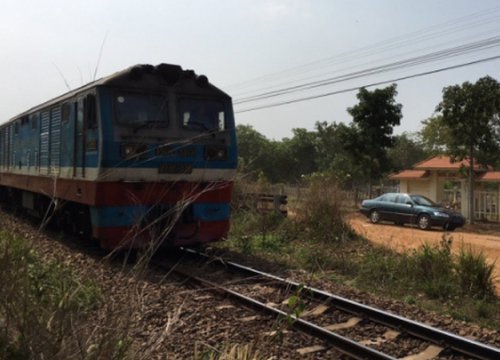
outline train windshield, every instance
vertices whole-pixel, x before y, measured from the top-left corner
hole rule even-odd
[[[133,127],[136,129],[146,126],[166,126],[168,123],[168,115],[167,100],[165,96],[146,94],[140,94],[123,93],[115,95],[115,114],[117,122],[120,124]]]
[[[185,129],[199,131],[221,131],[225,129],[225,118],[224,103],[215,100],[197,99],[180,99],[178,106],[180,116],[182,123],[182,127]]]

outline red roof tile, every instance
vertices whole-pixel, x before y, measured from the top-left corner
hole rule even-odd
[[[477,179],[477,180],[482,181],[487,181],[500,182],[500,172],[498,171],[489,171],[487,172],[486,172]]]
[[[464,160],[455,162],[451,162],[451,157],[443,155],[439,155],[428,159],[418,163],[414,165],[414,169],[418,169],[437,170],[439,169],[444,170],[457,170],[464,166],[469,166],[469,160]],[[485,168],[477,164],[473,165],[475,170],[480,170]]]
[[[418,179],[426,177],[428,174],[428,172],[424,170],[405,170],[396,174],[390,175],[389,178],[394,180],[409,179]]]

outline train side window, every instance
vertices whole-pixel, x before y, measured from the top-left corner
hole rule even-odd
[[[85,99],[84,101],[85,113],[85,117],[87,128],[88,129],[96,129],[97,127],[96,101],[96,98],[94,94],[88,94]]]
[[[31,129],[36,130],[38,127],[38,114],[33,114],[30,116],[31,128]]]
[[[69,122],[71,113],[71,104],[69,103],[65,103],[62,105],[61,116],[62,116],[61,119],[63,123],[65,123]]]

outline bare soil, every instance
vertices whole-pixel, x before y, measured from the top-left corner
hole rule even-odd
[[[475,251],[479,251],[483,252],[488,262],[495,263],[495,283],[497,291],[500,295],[500,224],[479,224],[467,225],[452,232],[446,232],[437,228],[425,231],[421,230],[414,226],[407,225],[403,226],[398,226],[392,223],[384,222],[377,224],[372,224],[366,217],[359,213],[353,213],[348,215],[348,221],[356,232],[372,242],[378,244],[388,247],[396,251],[402,252],[409,249],[414,249],[419,247],[425,243],[438,245],[443,239],[448,240],[452,240],[452,251],[459,251],[463,246],[470,247]]]

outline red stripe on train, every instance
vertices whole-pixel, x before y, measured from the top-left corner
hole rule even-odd
[[[224,221],[202,222],[186,224],[177,224],[172,232],[163,243],[163,245],[170,246],[184,246],[221,240],[227,236],[229,229],[229,220]],[[141,230],[128,227],[117,227],[99,228],[93,227],[93,236],[99,239],[102,247],[109,250],[120,248],[143,248],[151,244],[156,238],[161,242],[161,237],[154,233],[146,230]]]
[[[199,183],[183,181],[171,182],[98,182],[27,175],[1,173],[0,178],[0,185],[26,190],[45,195],[92,206],[107,206],[167,203],[182,200],[219,203],[230,202],[232,193],[233,183],[226,181],[214,182],[210,183],[206,182]]]

